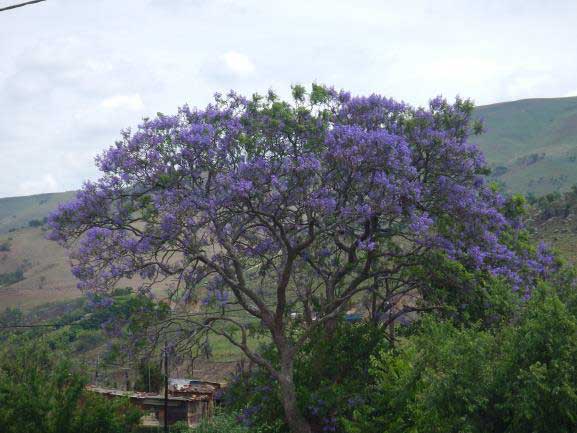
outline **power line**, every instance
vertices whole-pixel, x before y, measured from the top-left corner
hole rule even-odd
[[[51,328],[49,327],[57,328],[69,326],[74,326],[85,327],[90,324],[74,323],[69,324],[26,324],[4,325],[0,325],[0,329],[29,328]],[[175,319],[182,319],[190,317],[207,317],[216,314],[221,313],[219,310],[214,312],[200,312],[186,313],[181,315],[177,315]],[[230,310],[225,310],[225,315],[229,313],[238,312],[243,312],[247,310],[241,309],[232,309]]]
[[[168,420],[168,387],[169,381],[168,374],[169,376],[168,369],[168,346],[166,338],[164,344],[164,424],[164,433],[169,433]]]
[[[170,317],[178,320],[182,320],[191,317],[210,317],[221,313],[224,318],[231,313],[243,312],[247,312],[247,310],[243,308],[233,308],[227,309],[214,311],[192,312],[176,314],[175,317]],[[85,327],[91,324],[75,323],[71,323],[69,324],[26,324],[4,325],[0,325],[0,330],[6,329],[29,328],[57,328],[69,326]],[[264,305],[270,308],[275,307],[276,304],[271,303]],[[252,322],[247,322],[244,324],[248,324]]]
[[[9,10],[13,9],[18,8],[29,5],[46,1],[47,0],[33,0],[22,3],[1,8],[0,7],[0,12]]]

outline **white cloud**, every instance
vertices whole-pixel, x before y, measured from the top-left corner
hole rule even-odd
[[[255,66],[247,56],[243,54],[234,51],[230,51],[219,57],[223,63],[228,70],[233,73],[242,76],[247,75],[253,73],[255,70]]]
[[[73,152],[71,151],[64,154],[62,159],[68,169],[81,170],[92,165],[95,159],[99,152],[95,151],[85,152]]]
[[[32,179],[26,181],[20,184],[17,189],[17,195],[27,195],[44,193],[55,192],[60,192],[59,185],[55,178],[52,174],[46,174],[40,178]]]
[[[100,103],[101,107],[109,109],[126,109],[134,111],[140,110],[144,108],[144,104],[140,95],[138,94],[132,94],[130,95],[115,95],[105,99]]]

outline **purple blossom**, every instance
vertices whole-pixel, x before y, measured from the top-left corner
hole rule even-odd
[[[368,239],[366,240],[362,240],[358,242],[358,248],[361,250],[370,251],[374,251],[377,247],[377,243]]]

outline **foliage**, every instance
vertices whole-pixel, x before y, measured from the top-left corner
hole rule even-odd
[[[250,429],[244,426],[238,421],[237,416],[233,413],[229,413],[218,410],[211,419],[203,419],[197,427],[193,428],[188,427],[185,422],[178,422],[170,426],[170,432],[173,433],[252,433],[264,433],[264,431],[257,429]]]
[[[433,311],[438,317],[451,320],[463,325],[480,323],[484,328],[499,326],[514,316],[523,303],[531,296],[532,287],[518,279],[514,283],[511,291],[511,281],[457,261],[449,259],[446,254],[436,252],[428,255],[427,263],[413,271],[424,284],[421,294],[429,303],[443,306]],[[528,272],[536,266],[535,259],[545,267],[540,277],[551,281],[562,274],[563,263],[560,257],[552,254],[545,243],[535,243],[524,223],[528,216],[528,206],[525,198],[518,194],[507,197],[502,208],[503,215],[511,222],[511,226],[501,232],[501,240],[509,249],[525,259],[525,271]],[[563,288],[568,283],[558,281]],[[522,297],[518,296],[520,291]]]
[[[13,308],[7,307],[0,314],[0,344],[6,344],[6,340],[7,341],[12,338],[12,335],[19,332],[19,328],[10,328],[15,325],[20,325],[23,323],[24,313],[18,308]]]
[[[376,382],[367,404],[356,410],[354,421],[344,420],[348,433],[429,432],[537,432],[569,432],[577,429],[577,396],[574,391],[577,387],[577,369],[574,360],[577,355],[577,311],[571,309],[557,295],[547,288],[542,289],[526,304],[516,323],[491,331],[484,330],[473,327],[463,328],[447,322],[439,322],[431,319],[425,320],[417,334],[404,340],[394,351],[384,351],[374,359],[371,372]]]
[[[29,221],[28,222],[28,226],[31,227],[40,227],[44,225],[46,223],[47,219],[46,217],[42,219],[33,219]]]
[[[9,252],[11,248],[11,244],[10,240],[6,240],[1,242],[0,243],[0,252]]]
[[[83,330],[72,331],[75,333],[74,338],[74,344],[72,350],[78,353],[84,353],[88,352],[101,345],[107,340],[105,335],[99,330]]]
[[[24,314],[20,308],[16,307],[6,307],[2,313],[0,313],[0,326],[4,326],[21,324]]]
[[[140,414],[125,401],[110,401],[100,396],[90,394],[84,390],[85,382],[82,376],[72,370],[70,363],[56,358],[43,346],[34,345],[24,348],[9,347],[0,360],[0,425],[5,433],[19,433],[24,431],[28,433],[128,433],[139,423]]]
[[[164,376],[159,362],[154,363],[147,359],[143,359],[139,364],[138,367],[136,380],[134,386],[135,390],[139,391],[154,392],[159,392],[164,382]]]
[[[332,331],[318,330],[300,352],[295,361],[295,379],[300,407],[315,431],[324,432],[339,431],[339,418],[351,417],[355,407],[364,401],[367,388],[372,379],[368,373],[368,360],[389,344],[386,338],[386,331],[379,325],[371,322],[351,323],[341,320],[335,324]],[[262,369],[257,369],[236,377],[227,389],[225,396],[226,409],[240,413],[239,418],[246,426],[263,432],[276,433],[288,431],[288,427],[283,420],[282,406],[279,397],[280,389],[267,371]],[[272,346],[263,348],[263,354],[274,363],[278,363],[278,356]]]
[[[7,325],[20,323],[41,325],[48,323],[56,326],[2,331],[4,337],[8,334],[18,332],[19,343],[32,342],[41,340],[53,351],[67,354],[73,357],[81,357],[94,349],[105,345],[106,351],[101,361],[114,362],[127,355],[137,355],[139,350],[147,347],[146,333],[149,326],[167,314],[167,304],[154,302],[149,298],[132,293],[130,289],[119,289],[107,297],[91,296],[88,300],[81,298],[71,301],[45,304],[26,312],[7,310],[0,315],[0,326],[5,320]],[[115,353],[117,345],[123,347]],[[16,322],[17,314],[19,318]]]
[[[150,325],[164,319],[168,315],[169,307],[165,302],[158,302],[150,297],[139,293],[133,293],[131,288],[116,289],[108,294],[89,293],[88,309],[91,313],[90,317],[82,321],[85,326],[99,327],[112,336],[118,337],[122,336],[131,337],[134,343],[142,346],[145,342],[143,335]]]
[[[577,212],[577,185],[574,185],[570,190],[562,194],[557,191],[538,197],[531,195],[528,196],[528,200],[537,210],[537,219],[542,222],[554,217],[567,218],[568,216]]]

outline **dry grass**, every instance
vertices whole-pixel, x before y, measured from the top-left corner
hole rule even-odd
[[[41,228],[26,228],[0,236],[0,242],[9,240],[11,246],[9,252],[0,252],[0,273],[12,272],[21,267],[24,271],[24,280],[5,287],[0,287],[0,307],[8,307],[17,306],[26,309],[48,302],[72,299],[82,295],[76,287],[76,281],[70,270],[66,251],[56,243],[45,239]]]

